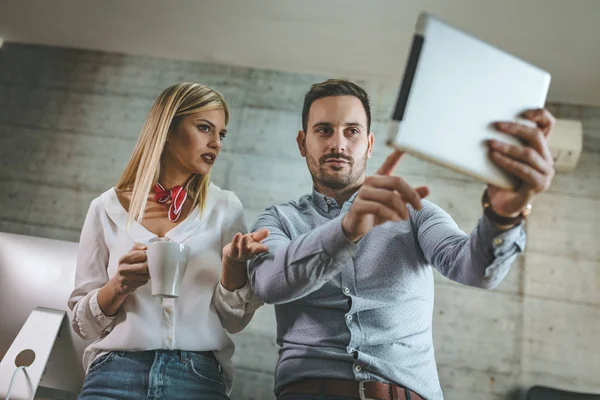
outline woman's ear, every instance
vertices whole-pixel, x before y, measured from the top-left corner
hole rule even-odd
[[[181,117],[175,117],[171,122],[167,133],[167,137],[165,142],[169,142],[170,138],[175,134],[175,132],[179,125]]]

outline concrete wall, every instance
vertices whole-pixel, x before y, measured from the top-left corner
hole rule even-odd
[[[303,159],[296,153],[295,136],[300,126],[301,101],[310,84],[328,77],[169,60],[43,47],[8,44],[0,52],[0,231],[76,241],[90,201],[115,183],[129,156],[150,105],[159,92],[172,83],[185,80],[205,83],[223,92],[232,107],[232,118],[221,158],[214,168],[213,181],[221,187],[235,191],[243,202],[250,224],[267,205],[299,197],[312,187]],[[498,289],[490,292],[460,286],[436,275],[436,299],[434,333],[440,376],[447,399],[499,400],[517,398],[522,389],[537,383],[575,390],[600,392],[600,109],[553,104],[548,105],[558,117],[582,119],[584,126],[584,152],[574,173],[556,177],[550,192],[539,197],[527,227],[529,239],[527,250]],[[268,306],[260,309],[248,329],[234,338],[238,348],[235,358],[237,381],[232,399],[272,399],[272,375],[277,356],[273,310]],[[415,185],[427,182],[432,191],[431,199],[448,211],[466,231],[472,229],[481,213],[479,199],[484,186],[458,175],[407,157],[397,171]],[[376,147],[369,168],[372,172],[389,152],[383,143],[385,124],[395,97],[397,82],[359,82],[369,91],[372,101]]]

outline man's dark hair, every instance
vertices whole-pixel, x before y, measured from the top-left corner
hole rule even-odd
[[[308,116],[312,103],[319,99],[332,96],[354,96],[360,100],[366,113],[367,119],[367,129],[370,133],[371,113],[368,95],[365,90],[351,81],[339,79],[330,79],[320,83],[313,84],[310,90],[305,95],[302,113],[302,126],[305,133],[307,130]]]

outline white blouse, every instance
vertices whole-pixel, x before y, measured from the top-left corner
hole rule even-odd
[[[123,208],[113,187],[92,201],[82,230],[78,253],[75,287],[69,300],[69,306],[73,311],[72,327],[83,339],[97,339],[85,350],[83,361],[85,369],[98,357],[112,350],[139,351],[160,349],[198,351],[213,351],[223,370],[228,394],[231,390],[233,378],[232,358],[234,345],[226,332],[239,332],[249,323],[255,310],[263,304],[254,296],[248,283],[244,287],[232,292],[227,291],[220,283],[222,249],[237,232],[247,233],[242,205],[236,195],[211,183],[208,189],[205,208],[201,216],[196,206],[185,220],[164,235],[174,241],[187,244],[190,248],[188,265],[182,281],[179,298],[162,300],[152,296],[149,284],[144,285],[128,296],[116,316],[110,317],[104,314],[98,306],[97,293],[117,271],[119,258],[130,250],[135,242],[146,243],[157,236],[135,220],[127,230],[128,212]]]

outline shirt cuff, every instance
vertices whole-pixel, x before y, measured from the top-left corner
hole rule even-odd
[[[116,316],[107,316],[101,309],[98,303],[98,295],[99,289],[96,289],[91,295],[89,299],[89,309],[93,318],[103,327],[107,326],[114,320]]]
[[[343,230],[342,224],[343,216],[340,216],[324,226],[321,232],[321,243],[325,252],[331,257],[335,259],[339,262],[343,262],[353,256],[358,246],[347,238]]]
[[[240,309],[247,313],[252,311],[261,306],[264,303],[255,296],[251,289],[250,283],[248,280],[243,287],[230,291],[225,288],[220,281],[217,286],[218,298],[219,300],[231,309]]]
[[[488,257],[491,257],[490,263],[485,269],[483,280],[484,280],[486,287],[492,288],[497,286],[506,275],[515,259],[525,249],[526,236],[523,227],[523,222],[507,230],[502,230],[492,221],[488,217],[484,215],[479,225],[479,239],[484,243],[487,248]]]
[[[501,257],[514,252],[514,246],[516,246],[519,253],[524,250],[526,242],[526,237],[524,229],[524,221],[515,226],[507,230],[502,230],[492,221],[485,215],[483,217],[482,232],[487,239],[487,243],[491,242],[493,254],[496,258]]]

